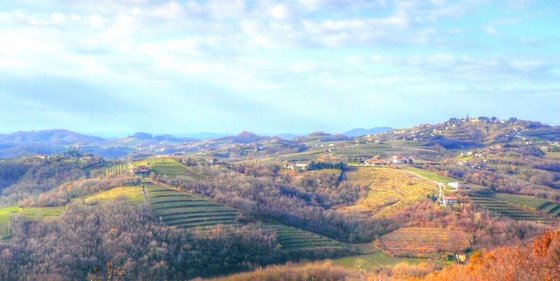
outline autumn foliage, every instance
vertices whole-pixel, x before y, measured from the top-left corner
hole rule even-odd
[[[560,230],[555,232],[549,231],[544,234],[533,242],[532,245],[525,247],[504,247],[496,249],[484,254],[476,253],[472,255],[470,262],[466,265],[458,265],[446,268],[441,272],[430,275],[422,280],[429,281],[464,280],[466,281],[475,280],[479,281],[492,280],[515,281],[520,280],[532,280],[547,281],[560,280]]]

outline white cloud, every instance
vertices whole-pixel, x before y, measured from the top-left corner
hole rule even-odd
[[[270,12],[270,16],[275,19],[280,20],[284,20],[289,18],[291,14],[291,12],[287,6],[282,4],[278,4],[271,8]]]
[[[189,103],[194,95],[215,94],[227,100],[242,96],[247,102],[272,107],[285,104],[290,107],[290,115],[299,116],[312,103],[321,100],[317,105],[332,110],[338,105],[358,98],[369,101],[379,99],[388,108],[410,93],[421,95],[436,95],[448,91],[452,94],[469,89],[484,91],[511,89],[529,90],[539,87],[550,89],[556,87],[560,64],[558,50],[535,53],[544,36],[537,34],[526,34],[526,43],[519,42],[517,47],[510,41],[500,41],[496,47],[478,38],[499,32],[495,39],[512,40],[500,35],[515,32],[514,27],[525,22],[525,18],[514,14],[509,18],[493,17],[473,26],[467,25],[483,9],[484,1],[382,1],[311,0],[293,1],[169,1],[59,1],[51,0],[48,8],[23,7],[0,9],[0,36],[5,41],[0,46],[0,72],[69,77],[103,87],[109,85],[116,95],[127,98],[134,97],[138,91],[151,98],[168,93],[181,93],[174,102],[158,101],[161,107],[177,108]],[[141,108],[149,107],[151,100],[138,102]],[[367,112],[367,105],[360,105],[363,112]]]

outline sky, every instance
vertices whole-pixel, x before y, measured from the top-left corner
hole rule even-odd
[[[500,1],[472,0],[459,1],[437,0],[396,1],[386,0],[328,0],[258,1],[218,0],[193,1],[95,0],[0,0],[0,134],[16,131],[62,128],[102,136],[123,136],[138,131],[184,135],[200,132],[234,133],[244,130],[265,134],[290,133],[302,134],[317,131],[336,133],[359,127],[366,128],[388,126],[397,128],[444,121],[452,117],[475,116],[517,117],[560,126],[560,1],[504,0]]]

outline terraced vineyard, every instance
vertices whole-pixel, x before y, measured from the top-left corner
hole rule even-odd
[[[142,187],[138,186],[128,186],[126,187],[116,187],[109,190],[105,191],[89,196],[83,200],[84,203],[89,204],[95,204],[114,201],[120,198],[124,198],[128,202],[137,203],[141,203],[144,201],[144,197]]]
[[[235,209],[211,202],[203,198],[165,187],[153,185],[147,185],[146,188],[150,204],[155,216],[168,225],[184,228],[211,227],[221,224],[226,225],[237,225],[236,218],[238,211]]]
[[[132,169],[131,165],[127,162],[123,162],[121,163],[117,163],[113,164],[108,167],[105,168],[104,173],[106,176],[113,175],[122,175],[131,173]]]
[[[375,245],[387,253],[394,256],[420,257],[442,252],[447,253],[458,253],[464,251],[470,244],[469,238],[462,231],[447,230],[438,228],[424,227],[410,227],[406,228],[401,228],[385,235],[375,241]]]
[[[525,196],[519,196],[503,194],[499,194],[491,191],[476,191],[470,193],[469,196],[475,205],[480,208],[485,209],[510,218],[521,221],[531,221],[543,223],[549,223],[553,221],[551,218],[544,214],[545,213],[554,216],[558,216],[558,212],[560,212],[558,204],[550,202],[544,200],[540,201],[536,198],[530,199]],[[544,213],[536,212],[538,210]]]
[[[529,196],[516,195],[501,193],[495,193],[494,197],[520,207],[532,209],[555,217],[560,217],[560,204],[552,202],[547,200]]]
[[[220,224],[227,225],[239,225],[236,220],[238,214],[238,210],[209,201],[203,198],[169,188],[155,185],[147,185],[146,188],[150,204],[155,215],[168,225],[174,226],[187,229],[212,227]],[[323,250],[332,250],[332,252],[337,252],[349,250],[348,246],[339,242],[317,234],[292,227],[278,224],[264,224],[261,228],[275,231],[283,250],[289,253],[304,251]]]
[[[321,249],[327,249],[335,251],[346,250],[350,248],[348,246],[340,242],[328,238],[324,236],[307,231],[292,227],[278,224],[265,224],[261,228],[276,232],[278,240],[281,245],[283,250],[287,252],[304,251],[309,251]]]
[[[354,185],[366,186],[366,187],[370,186],[375,178],[379,172],[379,169],[371,167],[347,167],[344,173],[345,180]]]
[[[176,160],[172,158],[152,158],[141,161],[133,163],[135,167],[141,166],[145,166],[149,168],[153,172],[157,175],[163,175],[173,177],[180,176],[184,176],[189,174],[189,172],[185,166],[184,166]]]
[[[423,179],[415,175],[404,170],[389,168],[371,168],[372,170],[368,173],[377,173],[372,176],[371,185],[369,189],[367,197],[356,205],[348,209],[363,212],[374,212],[376,216],[384,216],[388,214],[396,208],[401,208],[416,201],[424,199],[430,194],[435,194],[437,191],[437,186],[429,180]]]

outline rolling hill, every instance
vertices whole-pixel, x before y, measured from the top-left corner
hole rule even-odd
[[[347,131],[341,134],[349,137],[356,137],[370,135],[374,135],[389,132],[394,129],[388,127],[375,127],[370,129],[358,128]]]
[[[219,225],[226,225],[239,226],[243,224],[236,219],[241,214],[238,210],[216,203],[210,201],[204,198],[183,192],[171,188],[150,184],[145,185],[150,205],[155,216],[161,221],[168,225],[186,229],[204,229]],[[260,226],[266,230],[270,230],[276,233],[283,250],[286,254],[293,254],[305,252],[311,252],[319,250],[326,251],[330,251],[334,253],[351,251],[349,246],[335,240],[304,230],[280,224],[270,223],[265,223]]]

